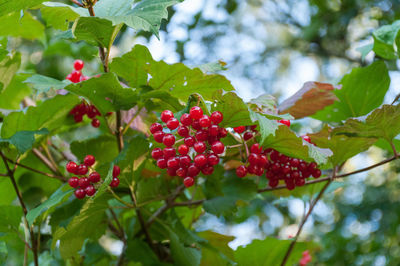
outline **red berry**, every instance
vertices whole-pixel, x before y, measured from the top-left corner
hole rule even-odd
[[[182,125],[186,126],[190,126],[192,123],[192,119],[189,114],[185,113],[181,116],[180,121],[182,124]]]
[[[116,177],[114,177],[111,182],[110,185],[110,187],[118,187],[118,186],[120,182],[120,180]]]
[[[202,174],[207,175],[211,175],[214,171],[214,167],[212,166],[206,166],[201,169]]]
[[[213,136],[209,136],[207,139],[207,141],[210,145],[211,144],[215,142],[218,141],[218,137]]]
[[[85,197],[86,193],[84,189],[80,188],[78,188],[78,189],[74,191],[75,197],[79,199],[83,199]]]
[[[214,111],[211,115],[210,120],[211,118],[211,121],[215,124],[220,124],[218,123],[222,122],[223,118],[223,114],[222,113],[218,111]]]
[[[176,172],[176,168],[168,168],[167,170],[167,174],[172,177],[176,176],[177,175]]]
[[[178,152],[182,155],[186,155],[189,151],[189,147],[187,145],[183,144],[178,147]]]
[[[74,117],[74,119],[75,123],[79,123],[83,121],[83,116],[79,114],[75,114]]]
[[[159,143],[162,143],[163,141],[163,139],[165,135],[166,134],[162,131],[158,131],[154,133],[153,136],[155,141]]]
[[[290,173],[291,169],[288,165],[285,165],[281,170],[282,173],[285,174],[285,175]]]
[[[280,120],[278,120],[278,122],[287,126],[290,127],[291,123],[290,120],[284,119]]]
[[[238,126],[240,127],[235,127],[233,128],[236,133],[240,134],[244,132],[245,130],[245,126]]]
[[[302,161],[299,165],[298,169],[302,172],[306,172],[307,170],[307,164],[303,162]]]
[[[258,166],[254,164],[251,164],[247,167],[248,173],[256,175],[254,174],[258,173],[259,169],[259,168]]]
[[[167,168],[167,160],[163,158],[161,158],[157,160],[157,165],[160,169],[164,169]]]
[[[255,131],[257,127],[257,125],[251,125],[250,128],[250,130]]]
[[[84,189],[90,185],[89,179],[85,177],[83,177],[79,179],[79,187],[83,189]]]
[[[266,155],[262,154],[261,153],[258,157],[257,165],[262,168],[266,168],[265,167],[268,163],[268,159]]]
[[[169,129],[171,130],[175,130],[179,125],[179,121],[175,118],[174,117],[170,119],[169,119],[166,124]]]
[[[163,139],[163,144],[168,147],[169,147],[175,144],[175,136],[171,134],[166,134]]]
[[[253,132],[250,132],[248,131],[244,133],[243,138],[246,142],[248,140],[252,138],[253,138],[254,134],[253,136]]]
[[[197,167],[201,167],[205,165],[207,163],[207,159],[206,155],[202,154],[199,154],[195,156],[194,161],[194,162]]]
[[[152,158],[157,160],[158,159],[162,157],[163,156],[163,152],[161,148],[156,148],[152,150],[151,154]]]
[[[84,164],[87,166],[92,166],[95,162],[95,157],[91,155],[87,155],[84,159]]]
[[[89,178],[88,178],[91,183],[95,183],[99,182],[101,178],[99,173],[95,172],[93,172],[89,174]]]
[[[254,153],[250,153],[249,157],[248,158],[248,162],[252,165],[257,165],[258,161],[259,161],[259,157],[258,154]]]
[[[298,167],[300,163],[300,161],[296,158],[294,158],[290,161],[290,165],[293,167]]]
[[[211,125],[208,130],[209,137],[210,136],[212,136],[217,137],[219,133],[219,129],[218,125]]]
[[[285,181],[286,187],[288,190],[292,190],[296,187],[295,186],[294,180],[290,179],[286,179]]]
[[[193,124],[191,125],[194,130],[202,130],[202,128],[199,122],[199,120],[195,120],[191,123]]]
[[[161,114],[161,120],[165,123],[169,122],[167,121],[174,117],[174,115],[172,111],[168,110],[164,110]]]
[[[301,186],[305,185],[305,179],[300,178],[296,178],[298,179],[295,179],[295,185],[297,186]]]
[[[208,138],[208,132],[205,130],[201,130],[195,133],[197,134],[195,136],[198,141],[206,141]]]
[[[279,179],[270,179],[269,181],[269,185],[272,189],[273,188],[277,187],[279,183]]]
[[[317,164],[315,162],[311,162],[308,166],[308,170],[311,172],[312,172],[317,169]]]
[[[199,123],[201,127],[209,127],[211,125],[211,121],[209,116],[208,115],[204,115],[199,119]]]
[[[167,167],[170,168],[175,169],[179,168],[179,162],[180,162],[178,158],[174,157],[170,158],[167,161]]]
[[[189,128],[185,126],[179,126],[178,130],[177,131],[177,132],[180,136],[185,137],[189,136]]]
[[[247,168],[243,165],[240,166],[236,169],[236,173],[238,177],[242,178],[246,176],[247,174]]]
[[[200,169],[195,165],[193,164],[189,166],[187,170],[187,175],[193,177],[197,176],[200,173]]]
[[[163,129],[162,125],[158,123],[153,123],[150,127],[150,132],[153,134],[159,131],[162,131]]]
[[[189,176],[190,177],[186,177],[183,182],[184,182],[185,187],[189,188],[189,187],[193,186],[195,182],[194,179],[195,178],[193,178]]]
[[[293,179],[297,179],[301,178],[300,172],[296,171],[294,171],[290,173],[290,177]]]
[[[77,174],[79,175],[83,175],[87,174],[88,170],[87,166],[83,164],[82,164],[78,166],[77,170]]]
[[[264,172],[264,169],[261,167],[257,166],[255,170],[255,174],[258,176],[262,176]]]
[[[93,196],[96,192],[96,190],[94,186],[92,185],[88,185],[90,186],[86,187],[85,191],[87,196]]]
[[[305,135],[300,137],[305,141],[309,143],[311,143],[311,140],[309,136]]]
[[[312,176],[315,178],[319,178],[321,175],[321,170],[317,169],[316,169],[312,172]]]
[[[81,79],[82,73],[80,71],[74,70],[71,74],[70,73],[71,77],[70,81],[74,83],[76,83],[80,82],[80,77]]]
[[[74,66],[74,69],[78,71],[82,70],[84,66],[84,62],[81,60],[75,60],[74,63],[73,68]]]
[[[87,116],[91,119],[95,118],[98,114],[98,112],[95,106],[92,105],[88,107]]]
[[[187,155],[182,155],[184,156],[180,156],[180,167],[185,168],[189,167],[191,162],[191,158]]]
[[[215,141],[211,146],[212,151],[216,154],[222,154],[224,152],[225,148],[223,143],[219,141]]]
[[[208,163],[211,165],[217,165],[219,162],[219,158],[218,156],[214,154],[210,154],[207,159],[208,159]]]
[[[75,174],[77,173],[78,165],[74,162],[70,161],[72,162],[68,162],[66,166],[66,170],[70,173]]]
[[[190,109],[190,117],[195,120],[197,120],[201,118],[203,114],[203,111],[200,107],[196,106],[195,106]]]
[[[262,152],[262,147],[257,143],[256,143],[252,145],[250,149],[251,154],[252,153],[259,154]]]
[[[280,157],[280,153],[278,151],[274,150],[273,150],[270,155],[270,159],[273,161],[278,161]]]
[[[100,125],[100,121],[98,119],[94,119],[91,121],[91,125],[95,128],[98,128]]]
[[[266,174],[266,178],[270,180],[270,179],[274,179],[275,175],[272,171],[267,171]]]
[[[164,148],[163,152],[165,160],[166,159],[168,159],[175,156],[176,155],[176,151],[175,148],[169,147],[165,147],[167,148]]]
[[[193,147],[194,147],[194,150],[198,153],[203,153],[206,149],[207,148],[205,143],[201,141],[197,142],[196,142]]]
[[[279,157],[278,161],[284,164],[288,162],[289,161],[289,157],[285,156],[287,155],[281,154]]]
[[[115,178],[119,176],[121,171],[119,166],[115,165],[114,164],[112,176]]]
[[[72,177],[70,178],[69,178],[68,182],[71,187],[74,188],[78,187],[79,183],[79,179],[76,177]]]
[[[189,146],[187,147],[192,147],[195,143],[196,142],[194,137],[190,136],[186,137],[185,137],[184,141],[185,145]]]
[[[183,178],[186,177],[187,171],[187,169],[185,168],[181,168],[183,167],[179,168],[176,170],[176,175]]]
[[[219,130],[219,134],[218,137],[221,138],[225,138],[227,135],[227,130],[224,128],[220,128]]]

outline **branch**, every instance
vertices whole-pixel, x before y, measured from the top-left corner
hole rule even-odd
[[[80,7],[83,7],[83,4],[82,4],[76,0],[71,0],[71,2],[72,2]]]
[[[202,199],[200,200],[193,201],[181,202],[176,202],[172,205],[175,207],[179,207],[184,206],[182,207],[188,206],[199,205],[203,203],[206,199]]]
[[[288,258],[289,260],[290,255],[294,248],[299,236],[300,235],[304,225],[311,214],[314,208],[322,196],[336,176],[336,167],[334,167],[333,172],[332,179],[328,181],[319,193],[316,198],[311,204],[309,209],[306,215],[303,219],[301,223],[294,239],[291,243],[289,247],[281,264],[281,266],[282,266],[286,265]]]
[[[352,175],[371,170],[372,169],[390,162],[397,159],[396,156],[392,156],[394,157],[389,158],[377,163],[367,167],[356,170],[351,172],[338,175],[335,176],[335,179],[340,178],[346,177]],[[304,184],[307,185],[328,181],[331,180],[334,176],[332,175],[330,176],[309,181],[308,181]],[[261,189],[258,190],[258,193],[283,189],[287,188],[286,187],[285,185],[281,185],[273,188],[269,187]]]
[[[38,256],[37,252],[38,252],[37,248],[37,244],[35,240],[35,236],[34,234],[33,227],[30,227],[28,223],[27,218],[26,216],[28,212],[20,191],[17,185],[14,175],[14,173],[10,168],[8,164],[7,159],[4,154],[0,151],[0,155],[6,168],[9,177],[11,181],[23,211],[25,224],[29,229],[31,241],[31,249],[33,253],[35,266],[38,266]]]
[[[43,155],[40,151],[35,148],[33,148],[32,151],[36,157],[40,159],[49,169],[50,170],[55,174],[60,174],[57,168],[57,167],[54,166],[48,158]]]

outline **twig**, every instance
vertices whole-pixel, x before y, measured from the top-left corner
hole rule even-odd
[[[71,0],[71,2],[72,2],[80,7],[83,7],[83,4],[82,4],[76,0]]]
[[[338,175],[335,176],[335,179],[340,178],[346,177],[352,175],[371,170],[372,169],[376,167],[380,166],[397,159],[396,156],[392,156],[394,157],[389,158],[377,163],[367,167],[356,170],[351,172]],[[330,176],[309,181],[308,181],[304,184],[307,185],[328,181],[332,179],[332,175]],[[287,188],[286,187],[285,185],[281,185],[273,188],[269,187],[261,189],[258,190],[258,193],[283,189]]]
[[[137,117],[140,113],[143,108],[144,107],[140,107],[139,109],[138,107],[138,111],[135,114],[126,125],[124,129],[123,129],[121,134],[124,135],[127,131],[133,122]]]
[[[34,262],[35,266],[38,266],[38,256],[37,252],[38,252],[37,248],[37,244],[35,240],[35,236],[34,234],[33,227],[30,227],[26,217],[28,212],[20,191],[17,185],[14,175],[14,173],[10,168],[8,164],[7,159],[4,154],[0,151],[0,155],[2,158],[4,164],[8,173],[8,175],[11,181],[23,211],[24,217],[24,221],[26,225],[29,229],[31,241],[31,248],[34,258]]]
[[[393,152],[396,159],[398,158],[398,155],[394,144],[392,140],[390,143],[390,144]]]
[[[281,264],[281,266],[282,266],[286,265],[287,261],[289,258],[297,242],[298,238],[302,231],[304,225],[311,214],[314,208],[320,199],[331,183],[335,178],[336,174],[336,167],[334,167],[333,172],[332,179],[328,181],[319,193],[316,198],[310,205],[310,207],[306,215],[301,222],[298,230],[294,239],[291,243],[287,251]]]
[[[181,202],[177,202],[173,203],[173,206],[176,207],[180,207],[184,206],[182,207],[188,206],[199,205],[203,203],[206,199],[203,199],[194,201]]]
[[[118,144],[118,148],[120,152],[123,149],[124,145],[123,139],[123,135],[121,131],[121,111],[116,111],[116,128],[115,132]]]
[[[29,170],[33,172],[35,172],[49,177],[58,179],[64,182],[68,181],[67,180],[64,176],[53,175],[53,174],[43,172],[22,164],[17,162],[15,162],[9,158],[5,157],[7,161],[8,161],[13,164]],[[8,176],[7,174],[6,176]]]
[[[35,148],[33,148],[32,151],[36,157],[40,159],[49,169],[50,170],[55,174],[60,174],[57,168],[53,166],[51,162],[38,150]]]
[[[6,174],[5,174],[0,173],[0,176],[7,177],[9,176]]]
[[[135,206],[123,200],[109,187],[108,186],[108,191],[112,194],[115,199],[124,205],[130,208],[135,208]]]

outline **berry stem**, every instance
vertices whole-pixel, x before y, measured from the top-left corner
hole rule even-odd
[[[289,258],[297,242],[298,238],[302,231],[304,225],[308,219],[317,203],[322,197],[322,196],[336,176],[336,165],[333,169],[333,171],[332,178],[326,183],[319,193],[316,198],[310,205],[310,207],[307,213],[300,224],[298,230],[294,239],[291,243],[289,247],[281,264],[281,266],[282,266],[286,265],[287,261]]]
[[[109,187],[108,186],[108,191],[112,194],[115,199],[124,205],[130,208],[135,208],[135,206],[127,202],[122,199]]]
[[[34,265],[37,266],[39,265],[38,260],[38,251],[37,247],[38,247],[37,243],[33,229],[33,225],[30,227],[26,217],[28,212],[21,193],[17,185],[15,178],[14,173],[9,166],[7,159],[4,154],[0,150],[0,156],[1,156],[9,177],[16,193],[24,214],[24,221],[26,228],[28,228],[30,233],[31,245],[31,249],[33,254],[34,260]]]
[[[121,126],[121,111],[117,110],[119,111],[116,111],[116,129],[115,129],[117,141],[118,143],[118,148],[120,152],[121,152],[124,146],[123,137],[123,135],[121,131],[122,127]]]

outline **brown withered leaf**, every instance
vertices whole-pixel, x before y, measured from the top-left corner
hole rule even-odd
[[[295,119],[297,119],[312,115],[328,106],[334,103],[338,99],[332,90],[337,89],[341,89],[328,83],[312,82],[306,82],[300,90],[290,97],[281,103],[278,108],[280,114],[290,113]]]

